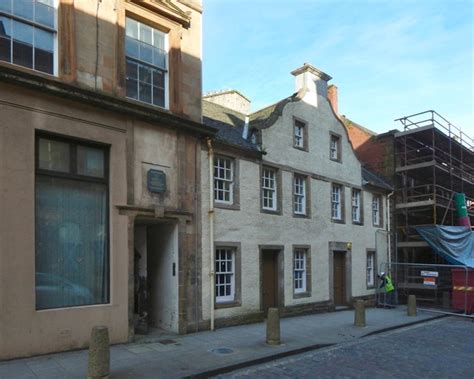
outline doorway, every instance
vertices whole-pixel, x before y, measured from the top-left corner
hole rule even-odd
[[[135,332],[139,334],[158,333],[160,330],[164,332],[178,332],[178,236],[176,223],[153,223],[143,221],[135,225],[134,252],[134,318]]]
[[[333,274],[333,287],[334,305],[339,306],[346,305],[346,276],[345,251],[334,251]]]
[[[265,317],[266,317],[269,308],[279,308],[279,263],[278,265],[279,260],[280,250],[261,250],[262,268],[261,267],[262,279],[261,285],[262,301],[262,306]]]

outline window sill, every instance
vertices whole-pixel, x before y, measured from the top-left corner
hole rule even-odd
[[[292,146],[296,149],[304,152],[309,152],[307,147]]]
[[[342,219],[335,219],[331,218],[331,222],[339,224],[345,224],[345,221]]]
[[[241,305],[241,304],[240,300],[235,300],[233,301],[219,302],[215,302],[214,307],[214,309],[223,309],[236,307],[240,307]]]
[[[310,219],[311,217],[307,214],[301,214],[293,213],[293,217],[295,218],[306,219]]]
[[[265,209],[261,208],[260,211],[262,213],[268,214],[279,215],[281,216],[282,214],[280,210],[275,210]]]
[[[235,210],[240,211],[240,204],[236,203],[232,204],[223,203],[215,201],[214,202],[214,207],[216,208],[230,210]]]
[[[311,297],[311,292],[307,291],[303,292],[301,292],[295,293],[294,291],[293,295],[293,299],[295,299],[306,298]]]
[[[357,221],[352,221],[352,224],[358,226],[362,226],[364,225],[363,222]]]
[[[342,161],[343,160],[339,159],[330,158],[331,161],[339,163],[342,163]]]
[[[375,290],[376,289],[375,285],[368,286],[367,284],[366,289],[369,290]]]

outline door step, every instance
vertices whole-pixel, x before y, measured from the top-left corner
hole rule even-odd
[[[349,310],[352,309],[348,306],[335,306],[335,310],[336,312]]]

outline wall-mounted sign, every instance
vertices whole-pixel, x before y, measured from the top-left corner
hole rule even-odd
[[[436,278],[434,277],[424,277],[423,280],[423,284],[426,286],[436,286]]]
[[[426,277],[438,277],[439,275],[439,273],[435,271],[421,271],[421,276]]]
[[[162,171],[154,169],[150,169],[147,173],[147,187],[150,192],[155,193],[162,193],[166,192],[166,174]]]

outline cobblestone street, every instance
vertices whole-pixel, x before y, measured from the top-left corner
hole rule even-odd
[[[315,351],[232,372],[218,377],[225,378],[365,378],[428,378],[432,377],[443,378],[474,378],[474,324],[471,319],[466,319],[450,317],[426,324],[406,328],[395,331],[369,337],[322,350]]]

